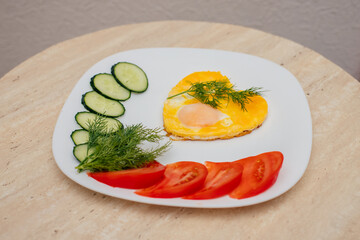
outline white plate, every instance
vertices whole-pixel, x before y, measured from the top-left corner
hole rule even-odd
[[[302,176],[308,164],[310,156],[312,141],[312,127],[310,111],[306,98],[302,89],[296,78],[284,68],[272,62],[258,57],[240,53],[217,50],[178,48],[148,48],[117,53],[98,62],[83,75],[70,94],[59,116],[53,135],[53,152],[57,165],[67,176],[79,184],[94,191],[115,197],[144,203],[173,206],[205,208],[224,208],[245,206],[260,203],[274,198],[284,193],[297,183]],[[195,161],[203,163],[207,161],[230,161],[270,151],[281,151],[284,155],[284,162],[276,182],[271,188],[259,195],[249,198],[240,200],[232,199],[227,196],[211,200],[160,199],[143,197],[135,194],[133,190],[110,187],[91,178],[85,173],[77,173],[75,168],[79,162],[72,156],[73,145],[70,135],[72,131],[80,128],[73,118],[78,111],[86,111],[81,104],[81,95],[91,90],[89,83],[92,76],[98,73],[110,72],[111,66],[120,61],[125,61],[134,63],[141,67],[147,75],[149,80],[149,87],[147,91],[141,94],[132,94],[131,98],[123,103],[126,109],[126,114],[118,119],[125,125],[141,123],[150,128],[163,127],[162,116],[163,103],[172,87],[188,74],[198,71],[219,71],[240,89],[245,89],[251,87],[261,87],[267,90],[264,96],[268,103],[269,109],[268,117],[260,128],[247,135],[229,140],[205,141],[174,141],[171,149],[157,160],[163,164],[167,164],[179,161]]]

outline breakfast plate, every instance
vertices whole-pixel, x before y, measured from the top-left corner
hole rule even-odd
[[[312,141],[312,127],[310,110],[304,93],[297,79],[286,69],[268,60],[247,54],[219,50],[184,48],[147,48],[126,51],[115,54],[100,61],[87,70],[72,90],[61,111],[54,130],[52,147],[55,160],[58,166],[65,175],[82,186],[97,192],[122,199],[151,204],[183,207],[206,208],[225,208],[247,206],[267,201],[283,194],[298,182],[306,170],[310,157]],[[238,200],[226,196],[209,200],[190,200],[178,198],[165,199],[151,198],[136,195],[133,190],[110,187],[91,178],[85,173],[78,173],[75,168],[79,163],[73,155],[73,143],[69,135],[76,129],[80,129],[74,118],[76,113],[85,110],[81,102],[82,95],[86,92],[91,91],[90,81],[91,77],[99,73],[109,73],[112,65],[121,61],[134,63],[142,68],[147,75],[149,83],[148,89],[143,93],[132,93],[130,99],[122,102],[126,110],[125,114],[117,119],[125,126],[140,123],[149,128],[163,127],[162,111],[164,102],[170,89],[184,77],[194,72],[203,71],[219,71],[224,75],[239,89],[246,89],[252,87],[262,87],[265,91],[263,95],[268,104],[268,115],[261,127],[246,135],[226,140],[204,141],[173,141],[170,149],[156,160],[163,164],[167,164],[182,161],[193,161],[203,163],[207,161],[219,162],[232,161],[270,151],[281,151],[285,157],[277,180],[273,186],[264,192],[256,196]]]

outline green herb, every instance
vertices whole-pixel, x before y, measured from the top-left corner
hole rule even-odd
[[[75,168],[80,172],[87,170],[92,172],[105,171],[115,171],[133,168],[139,168],[154,160],[158,156],[165,152],[169,148],[170,142],[160,145],[158,142],[163,139],[164,135],[160,135],[161,128],[149,129],[140,124],[133,125],[123,128],[119,125],[116,131],[109,131],[103,117],[98,116],[93,122],[89,123],[88,157]],[[152,143],[157,143],[157,146],[149,149],[144,149],[140,146],[147,142]]]
[[[169,99],[186,93],[200,101],[202,103],[209,105],[214,108],[218,108],[221,104],[221,100],[225,100],[229,101],[231,100],[235,103],[240,104],[242,110],[246,112],[246,105],[252,100],[249,98],[257,95],[261,95],[261,88],[254,87],[241,91],[234,90],[234,86],[227,81],[216,81],[212,81],[191,83],[191,87],[187,90],[171,96],[166,99]]]

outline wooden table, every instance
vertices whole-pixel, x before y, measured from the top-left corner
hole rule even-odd
[[[1,160],[0,181],[0,239],[194,239],[360,239],[360,83],[339,67],[314,51],[286,39],[256,30],[239,26],[203,22],[163,21],[120,26],[81,36],[55,45],[32,57],[13,69],[0,80],[2,106],[0,112]],[[302,179],[288,192],[273,200],[253,206],[231,209],[192,209],[149,205],[113,198],[88,190],[69,179],[58,169],[52,154],[52,135],[58,115],[71,90],[85,71],[98,61],[112,54],[126,50],[147,47],[185,47],[219,49],[241,52],[259,56],[282,65],[296,76],[305,92],[312,112],[313,130],[313,145],[309,166]]]

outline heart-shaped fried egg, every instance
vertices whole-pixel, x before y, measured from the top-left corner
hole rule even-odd
[[[220,101],[220,107],[216,109],[208,105],[202,103],[186,93],[166,100],[164,104],[163,113],[164,128],[174,140],[205,140],[226,139],[244,135],[261,126],[267,115],[268,107],[266,100],[259,95],[251,97],[249,102],[245,106],[247,111],[243,111],[240,104],[225,100]],[[227,77],[218,72],[196,72],[189,75],[183,79],[170,91],[168,96],[172,96],[187,90],[190,88],[192,83],[198,82],[217,81],[229,81]]]

